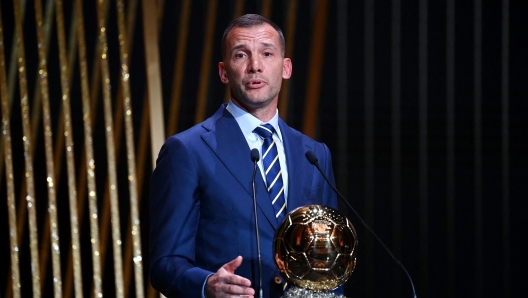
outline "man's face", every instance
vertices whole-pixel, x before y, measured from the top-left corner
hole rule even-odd
[[[292,68],[290,59],[283,57],[279,36],[276,30],[268,24],[264,24],[244,29],[240,27],[232,29],[226,37],[224,61],[219,63],[219,73],[222,83],[229,84],[233,100],[240,105],[246,110],[266,107],[271,103],[276,103],[278,99],[278,95],[281,87],[282,79],[288,79],[291,75]]]

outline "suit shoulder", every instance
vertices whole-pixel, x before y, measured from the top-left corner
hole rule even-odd
[[[305,146],[310,147],[308,148],[314,149],[321,146],[326,147],[327,146],[323,143],[312,138],[293,128],[282,122],[284,124],[281,126],[281,130],[287,130],[286,133],[296,138],[300,138]]]

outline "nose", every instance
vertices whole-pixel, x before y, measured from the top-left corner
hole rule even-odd
[[[250,73],[257,73],[262,72],[260,62],[258,58],[259,57],[256,57],[251,59],[249,64],[248,71]]]

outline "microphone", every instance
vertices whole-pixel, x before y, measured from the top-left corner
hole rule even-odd
[[[410,282],[412,288],[413,294],[413,298],[417,298],[413,282],[409,274],[406,269],[403,265],[394,255],[362,218],[345,198],[341,194],[337,189],[330,181],[321,168],[318,163],[318,160],[313,151],[310,150],[305,153],[306,157],[311,164],[317,167],[317,168],[322,175],[330,186],[336,193],[356,215],[364,226],[376,239],[388,253],[392,258],[403,270],[407,276]]]
[[[252,178],[253,201],[254,205],[255,223],[256,230],[257,250],[258,254],[259,276],[259,297],[261,298],[263,297],[262,276],[262,263],[261,259],[260,240],[258,220],[257,206],[256,201],[255,177],[257,170],[257,163],[260,158],[258,149],[254,148],[251,151],[251,159],[254,163],[254,168]]]

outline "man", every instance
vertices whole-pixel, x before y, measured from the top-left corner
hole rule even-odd
[[[168,139],[160,150],[156,168],[152,176],[150,203],[151,233],[150,241],[152,285],[168,297],[251,297],[258,294],[261,279],[264,297],[280,297],[288,286],[275,267],[272,247],[275,231],[284,215],[298,207],[311,204],[318,204],[337,208],[336,195],[315,167],[306,160],[305,153],[310,150],[314,152],[327,175],[333,180],[331,158],[328,148],[286,125],[278,116],[277,105],[282,79],[289,79],[293,70],[291,60],[284,57],[285,43],[281,29],[269,20],[259,15],[245,15],[231,22],[225,31],[222,42],[223,61],[218,64],[220,80],[230,86],[231,101],[219,109],[212,117],[193,127]],[[255,185],[259,224],[263,276],[260,280],[253,198],[252,178],[254,166],[250,152],[254,147],[260,151],[259,169],[261,174],[256,176]],[[263,145],[277,156],[271,165],[265,164],[270,155],[262,150]],[[263,130],[272,133],[272,140],[266,141],[261,134]],[[271,180],[269,176],[276,168],[278,170]]]

